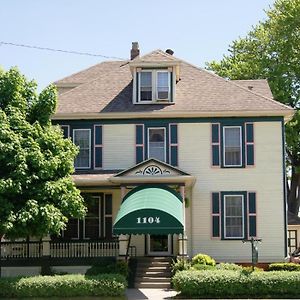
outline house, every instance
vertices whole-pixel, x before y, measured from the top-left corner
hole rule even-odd
[[[296,215],[290,212],[288,212],[288,253],[290,254],[294,252],[298,247],[299,249],[300,233],[300,218]]]
[[[65,257],[80,258],[87,256],[192,256],[198,253],[207,253],[218,261],[235,262],[251,262],[251,247],[241,241],[256,237],[261,238],[263,242],[259,246],[259,262],[282,261],[287,255],[287,227],[285,177],[284,124],[294,114],[292,109],[274,100],[266,80],[227,80],[175,57],[170,49],[166,51],[156,50],[141,57],[138,44],[133,42],[129,61],[106,61],[55,82],[59,92],[59,105],[52,122],[60,125],[66,138],[71,138],[81,149],[74,163],[75,167],[74,181],[84,196],[89,210],[85,220],[71,219],[62,236],[50,242],[49,256],[57,258]]]

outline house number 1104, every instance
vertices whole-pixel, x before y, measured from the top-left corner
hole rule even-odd
[[[160,222],[160,217],[138,217],[137,220],[137,224],[152,224],[154,223],[159,224]]]

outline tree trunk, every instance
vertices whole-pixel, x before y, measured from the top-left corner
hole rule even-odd
[[[288,195],[288,210],[292,213],[296,215],[298,215],[300,203],[300,173],[298,173],[296,172],[294,166],[292,169],[292,174],[291,178],[290,189]]]

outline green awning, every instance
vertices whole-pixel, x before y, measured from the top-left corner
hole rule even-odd
[[[113,234],[117,235],[124,234],[178,234],[183,233],[183,204],[181,198],[176,192],[169,189],[158,187],[138,187],[133,190],[124,198],[114,223],[113,228]]]

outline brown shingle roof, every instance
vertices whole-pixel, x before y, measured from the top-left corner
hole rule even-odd
[[[241,86],[245,88],[247,88],[251,91],[269,98],[273,99],[273,96],[267,80],[265,79],[258,79],[256,80],[236,80],[232,81],[234,82]]]
[[[207,71],[196,67],[181,60],[174,58],[175,61],[180,61],[180,79],[176,86],[176,102],[172,105],[158,104],[148,105],[136,105],[132,103],[132,76],[128,62],[118,61],[103,62],[88,69],[65,78],[56,82],[58,86],[65,83],[80,83],[76,88],[64,93],[59,97],[58,114],[71,113],[96,113],[119,112],[183,112],[196,111],[213,113],[217,111],[232,112],[243,111],[241,112],[252,111],[282,111],[283,114],[292,109],[261,94],[267,94],[265,91],[265,83],[260,82],[259,85],[264,88],[250,90],[240,81],[229,81]],[[160,58],[163,62],[166,58],[171,60],[173,56],[165,53],[160,50],[156,50],[145,56],[139,59],[154,60],[157,62]],[[257,85],[251,81],[252,85],[257,87]]]

